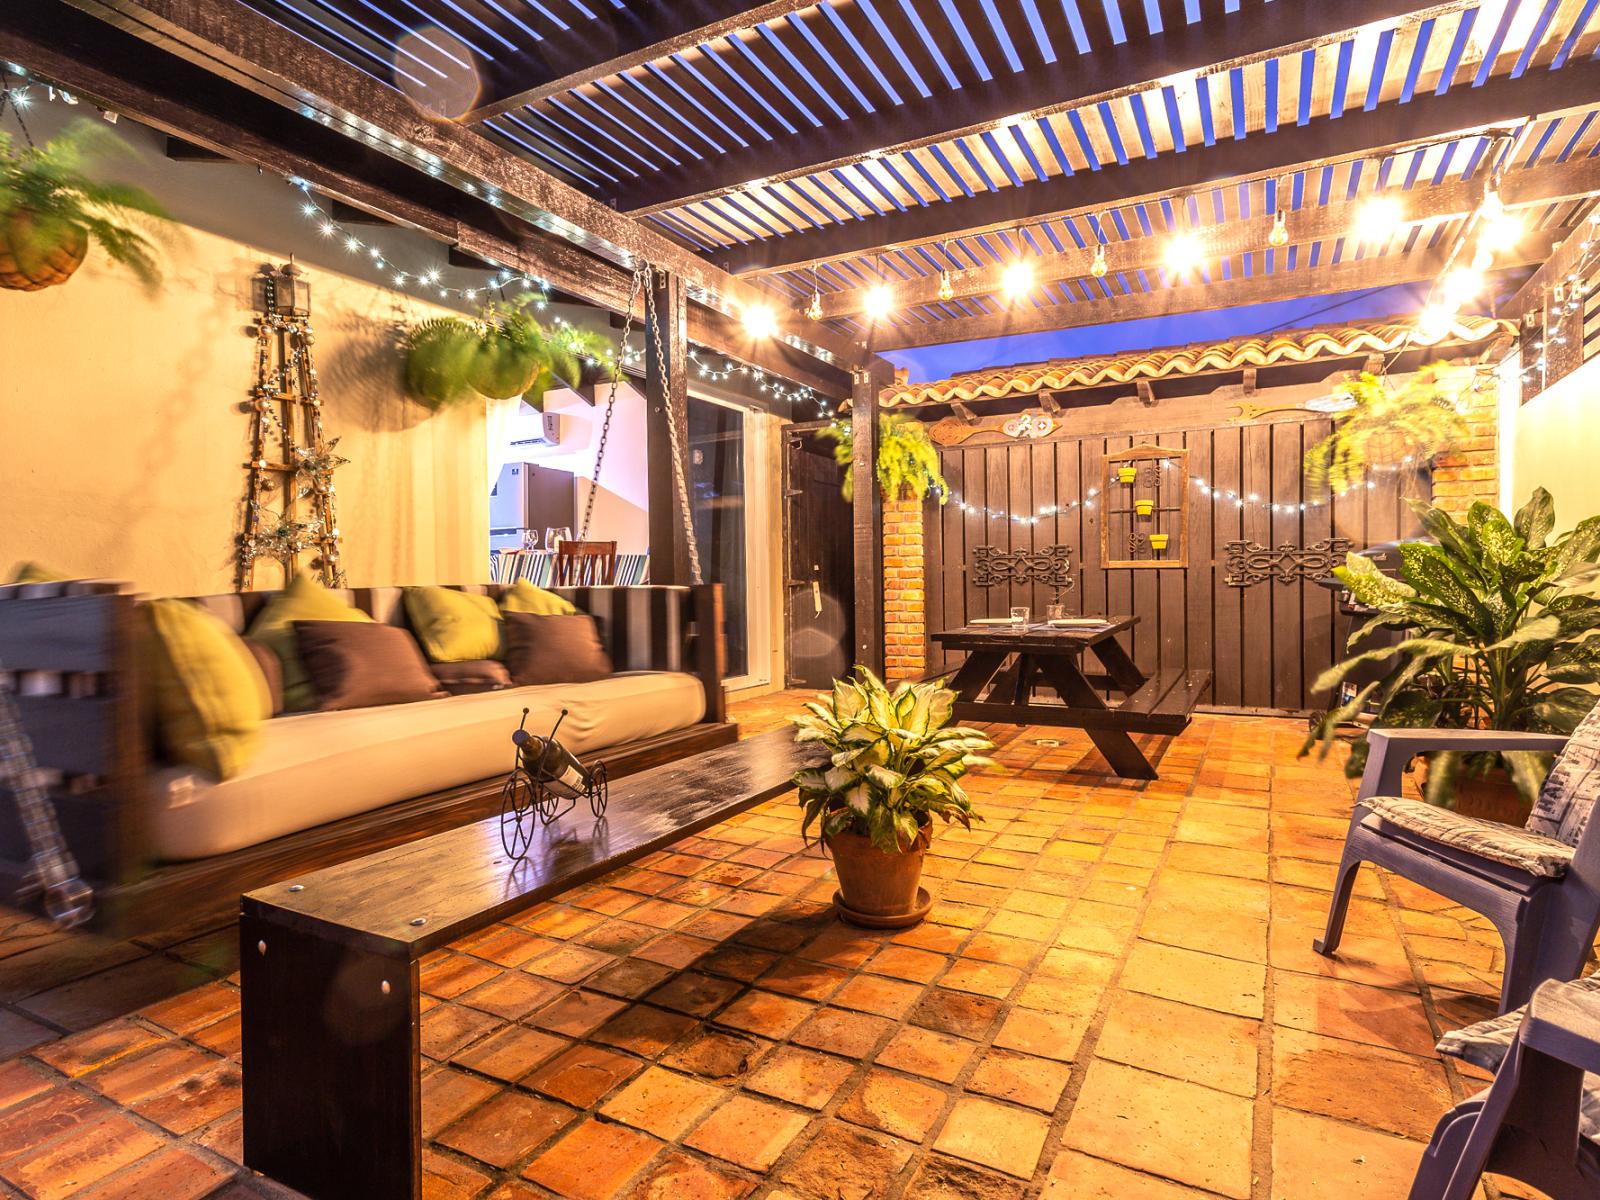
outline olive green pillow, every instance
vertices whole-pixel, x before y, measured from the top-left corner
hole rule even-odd
[[[24,561],[17,564],[7,582],[11,585],[15,585],[69,581],[72,577],[55,571],[33,561]]]
[[[429,660],[440,663],[468,662],[498,657],[501,648],[500,611],[491,597],[436,586],[405,587],[404,600],[410,625]]]
[[[145,605],[150,628],[150,662],[154,704],[161,741],[170,756],[221,781],[240,774],[258,749],[262,722],[272,716],[267,681],[243,641],[221,618],[187,601],[161,598]]]
[[[501,595],[500,606],[503,612],[510,613],[525,613],[542,616],[559,615],[572,615],[579,612],[576,606],[554,593],[537,587],[523,579]]]
[[[372,618],[349,604],[343,597],[325,588],[317,577],[309,572],[302,572],[281,592],[266,605],[248,630],[248,636],[266,644],[276,653],[283,666],[283,707],[285,711],[299,711],[315,708],[317,704],[316,692],[299,656],[293,628],[294,621],[351,621],[370,622]]]

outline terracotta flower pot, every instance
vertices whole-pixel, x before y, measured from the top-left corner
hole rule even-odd
[[[88,251],[88,236],[82,226],[58,220],[41,219],[31,210],[19,209],[0,222],[0,287],[13,290],[34,291],[65,282],[82,264]]]
[[[1525,825],[1532,807],[1516,788],[1507,772],[1501,768],[1495,768],[1482,777],[1458,777],[1453,798],[1453,809],[1463,815],[1519,827]],[[1427,775],[1426,761],[1418,777],[1418,788],[1425,786]]]
[[[1163,533],[1152,533],[1149,538],[1152,550],[1159,552],[1163,551],[1168,547],[1170,535]]]
[[[901,853],[891,854],[876,848],[866,836],[853,833],[826,836],[823,841],[833,859],[839,883],[835,904],[842,917],[851,923],[882,928],[904,927],[921,921],[931,906],[931,900],[919,884],[924,855],[931,839],[928,827],[924,826],[913,845]]]
[[[1134,502],[1135,513],[1143,518],[1152,515],[1154,507],[1154,501],[1149,499],[1139,499]]]
[[[1118,477],[1120,482],[1131,485],[1135,482],[1137,475],[1137,468],[1133,466],[1123,466],[1118,468]]]

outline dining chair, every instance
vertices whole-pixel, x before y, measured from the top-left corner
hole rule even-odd
[[[1374,729],[1368,731],[1370,750],[1336,877],[1325,934],[1312,948],[1331,957],[1339,945],[1357,871],[1363,862],[1384,867],[1487,917],[1500,933],[1506,953],[1499,1008],[1503,1012],[1526,1003],[1537,986],[1548,979],[1571,980],[1579,974],[1600,928],[1600,825],[1590,825],[1589,816],[1600,793],[1600,707],[1596,705],[1569,736],[1496,730]],[[1526,825],[1518,827],[1472,817],[1400,796],[1403,769],[1415,754],[1440,750],[1464,752],[1523,750],[1559,752]]]
[[[561,542],[557,549],[553,565],[553,585],[559,587],[596,586],[609,586],[615,583],[617,560],[617,541],[579,541],[569,540]]]
[[[1471,1200],[1485,1171],[1532,1185],[1556,1200],[1590,1200],[1600,1193],[1600,1049],[1600,975],[1569,982],[1546,981],[1526,1006],[1443,1036],[1437,1050],[1495,1074],[1492,1086],[1456,1105],[1440,1119],[1418,1168],[1408,1200]]]

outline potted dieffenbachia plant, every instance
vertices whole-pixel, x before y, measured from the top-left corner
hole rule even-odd
[[[805,705],[805,713],[794,718],[798,742],[821,742],[832,755],[829,765],[797,773],[803,837],[815,829],[834,860],[841,889],[835,903],[846,920],[879,927],[910,925],[921,919],[931,904],[919,888],[923,856],[930,842],[934,817],[969,828],[978,817],[960,781],[972,768],[989,763],[982,755],[994,745],[980,730],[950,725],[956,694],[937,683],[903,683],[891,692],[871,671],[859,666],[853,679],[836,681],[832,694]]]
[[[1423,528],[1436,544],[1417,542],[1402,545],[1399,579],[1383,575],[1368,558],[1352,554],[1334,573],[1357,601],[1376,610],[1371,620],[1351,634],[1347,648],[1354,650],[1369,633],[1382,627],[1405,632],[1398,646],[1361,652],[1321,674],[1312,687],[1331,692],[1357,667],[1394,658],[1383,677],[1366,685],[1315,723],[1302,754],[1320,740],[1327,751],[1341,726],[1371,705],[1377,727],[1422,728],[1432,727],[1570,733],[1595,702],[1600,663],[1600,516],[1589,517],[1570,531],[1552,538],[1556,512],[1550,494],[1540,487],[1511,520],[1488,503],[1473,503],[1464,523],[1422,501],[1409,501]],[[1520,820],[1536,797],[1551,756],[1520,752],[1436,753],[1429,762],[1424,794],[1429,802],[1499,819]],[[1354,778],[1362,771],[1368,750],[1364,732],[1353,744],[1345,771]]]

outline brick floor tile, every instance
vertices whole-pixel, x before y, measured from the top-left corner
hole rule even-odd
[[[455,998],[465,992],[505,973],[503,968],[467,954],[451,954],[437,960],[424,964],[419,972],[419,984],[422,992],[445,999]]]
[[[70,1077],[75,1078],[155,1045],[163,1039],[131,1019],[124,1019],[105,1024],[42,1046],[32,1056]]]
[[[239,989],[224,983],[218,982],[196,988],[142,1010],[139,1016],[172,1032],[187,1036],[226,1017],[239,1014],[241,997]]]
[[[598,1111],[605,1116],[645,1130],[667,1141],[676,1140],[726,1094],[723,1090],[694,1078],[658,1067],[650,1067],[605,1102]]]
[[[590,1118],[575,1126],[550,1148],[533,1160],[522,1172],[523,1177],[572,1200],[612,1200],[655,1154],[662,1144],[649,1135],[627,1127]]]
[[[456,943],[456,948],[504,967],[519,967],[541,954],[559,947],[560,943],[510,926],[498,925]]]
[[[1260,1019],[1264,1014],[1266,969],[1256,964],[1142,940],[1136,943],[1126,963],[1120,983],[1123,988],[1222,1012]]]
[[[919,1027],[908,1026],[897,1032],[877,1057],[878,1064],[949,1084],[957,1077],[977,1047],[974,1043]]]
[[[1117,992],[1095,1049],[1096,1056],[1247,1097],[1256,1095],[1259,1022],[1131,992]]]
[[[24,1192],[32,1200],[61,1200],[162,1148],[163,1141],[121,1114],[111,1113],[89,1124],[79,1126],[60,1137],[0,1165],[0,1177]]]
[[[660,1059],[661,1064],[719,1083],[731,1083],[741,1079],[771,1049],[772,1043],[763,1039],[702,1026],[691,1033],[663,1054]]]
[[[52,1087],[53,1083],[40,1072],[21,1059],[0,1064],[0,1113],[31,1098],[38,1096]],[[6,1119],[0,1115],[0,1121]]]
[[[1426,1017],[1415,996],[1391,990],[1285,972],[1275,972],[1275,1023],[1310,1032],[1403,1051],[1422,1056],[1432,1056],[1435,1040]]]
[[[982,1039],[1000,1014],[1002,1007],[996,999],[935,988],[923,994],[913,1009],[910,1018],[913,1024],[968,1038]]]
[[[1293,1181],[1294,1200],[1346,1200],[1353,1196],[1405,1196],[1408,1192],[1424,1147],[1421,1143],[1354,1127],[1334,1120],[1275,1107],[1273,1113],[1272,1144],[1272,1168],[1275,1181]]]
[[[736,979],[751,983],[779,959],[776,954],[752,948],[728,944],[704,956],[696,965],[698,969],[708,973]]]
[[[1269,964],[1275,968],[1382,987],[1393,988],[1415,993],[1416,989],[1410,961],[1404,946],[1390,933],[1383,937],[1344,936],[1335,956],[1323,956],[1312,949],[1312,939],[1321,935],[1320,928],[1313,934],[1301,926],[1274,922],[1269,932]]]
[[[1159,1174],[1239,1200],[1246,1200],[1251,1194],[1252,1101],[1101,1060],[1092,1062],[1063,1137],[1063,1145],[1131,1168]]]
[[[624,1002],[616,998],[585,990],[576,990],[537,1010],[528,1020],[531,1024],[546,1031],[572,1037],[581,1037],[593,1031],[626,1007]]]
[[[644,1064],[630,1056],[597,1047],[581,1044],[572,1047],[544,1063],[523,1081],[523,1085],[582,1109],[588,1109],[617,1086],[643,1069]]]
[[[432,1138],[441,1129],[455,1121],[460,1116],[498,1091],[495,1085],[461,1071],[444,1068],[426,1075],[422,1081],[422,1130],[424,1138]]]
[[[614,955],[630,954],[660,937],[660,931],[650,926],[615,919],[581,935],[577,940],[579,944]]]
[[[577,984],[601,968],[616,961],[611,955],[601,951],[574,944],[563,944],[535,957],[524,964],[523,969],[534,975],[567,984]]]
[[[627,1192],[627,1200],[739,1200],[750,1193],[756,1185],[752,1182],[680,1151],[668,1151],[644,1177]]]
[[[844,1120],[913,1141],[921,1141],[946,1106],[945,1090],[874,1067],[837,1111]]]
[[[440,1144],[495,1167],[504,1169],[521,1160],[573,1119],[574,1114],[563,1106],[516,1091],[504,1091],[446,1128],[435,1140]]]
[[[860,966],[875,954],[883,944],[882,937],[867,934],[840,923],[824,930],[798,951],[800,957],[852,969]]]
[[[1031,1179],[1049,1130],[1047,1117],[985,1099],[964,1097],[959,1099],[933,1143],[936,1149],[963,1159],[999,1170],[1025,1180]]]
[[[1008,1015],[994,1039],[993,1045],[1070,1063],[1076,1058],[1093,1013],[1053,1014],[1018,1008]]]
[[[999,998],[1008,996],[1023,977],[1023,972],[1013,967],[994,963],[964,959],[958,959],[939,980],[941,987]]]
[[[58,1035],[55,1029],[17,1013],[0,1009],[0,1059],[18,1056],[37,1046],[53,1041]]]
[[[827,1000],[849,976],[845,970],[828,964],[811,962],[803,959],[787,959],[780,962],[758,980],[759,987],[818,1002]]]
[[[767,1102],[736,1094],[713,1113],[683,1141],[685,1145],[753,1171],[767,1171],[808,1123],[806,1116]]]
[[[1422,1059],[1348,1041],[1312,1035],[1291,1029],[1278,1029],[1273,1038],[1272,1094],[1274,1103],[1359,1124],[1390,1133],[1427,1141],[1439,1116],[1454,1104],[1443,1068],[1437,1059]]]
[[[131,1104],[165,1089],[177,1080],[217,1061],[214,1056],[178,1042],[167,1042],[147,1051],[118,1061],[84,1078],[88,1084],[109,1098],[122,1104]]]
[[[480,1040],[452,1059],[458,1065],[509,1082],[517,1081],[568,1045],[566,1040],[534,1029],[513,1025],[498,1031]]]
[[[801,1107],[819,1109],[825,1106],[855,1069],[854,1063],[831,1056],[787,1046],[778,1049],[766,1059],[744,1084],[749,1090],[790,1102]]]
[[[1021,1200],[1024,1185],[1019,1181],[958,1160],[929,1155],[918,1163],[905,1195],[920,1200]]]
[[[81,1195],[87,1200],[151,1200],[155,1197],[165,1200],[197,1200],[213,1193],[221,1184],[235,1175],[234,1171],[180,1147],[171,1147],[141,1160],[134,1165]]]
[[[499,973],[495,978],[459,995],[459,1003],[496,1015],[507,1020],[519,1020],[561,994],[564,989],[550,981],[536,978],[520,971],[509,970]]]
[[[641,1004],[634,1004],[624,1009],[593,1032],[590,1039],[646,1057],[654,1057],[695,1027],[697,1023],[694,1018]]]
[[[439,1005],[422,1015],[420,1036],[422,1055],[434,1059],[448,1059],[501,1024],[492,1015],[456,1004],[448,1003]]]
[[[925,989],[920,985],[863,974],[852,977],[831,996],[831,1003],[836,1006],[897,1019],[903,1018],[919,1000]]]
[[[716,1019],[719,1024],[770,1038],[784,1038],[793,1032],[815,1009],[814,1005],[786,996],[758,990],[752,990],[722,1011]]]
[[[795,1193],[811,1200],[864,1200],[887,1193],[898,1175],[911,1159],[912,1150],[897,1139],[889,1139],[842,1124],[828,1124],[779,1174],[780,1181]]]
[[[720,1008],[742,989],[738,982],[693,971],[684,971],[676,975],[647,996],[651,1004],[701,1017],[708,1016]]]
[[[135,959],[86,978],[81,978],[27,997],[18,1003],[26,1015],[0,1013],[0,1059],[18,1054],[28,1045],[38,1044],[36,1019],[67,1030],[82,1030],[126,1015],[149,1005],[206,983],[215,977],[213,972],[158,955]]]
[[[695,964],[698,960],[718,946],[716,941],[678,934],[659,937],[632,952],[639,957],[677,969],[683,969]]]
[[[968,1090],[1052,1113],[1067,1084],[1071,1071],[1067,1065],[1048,1059],[997,1049],[984,1052],[967,1085]]]
[[[229,1061],[218,1061],[181,1079],[161,1093],[149,1097],[132,1106],[139,1115],[179,1135],[188,1134],[242,1106],[242,1075],[238,1065]]]
[[[5,1113],[3,1128],[5,1137],[0,1138],[0,1163],[23,1154],[68,1132],[98,1121],[114,1110],[103,1101],[70,1088],[59,1087],[38,1095]]]
[[[1068,1150],[1057,1156],[1052,1166],[1040,1200],[1202,1200],[1206,1194],[1170,1181]]]
[[[637,999],[676,976],[674,969],[643,959],[627,958],[599,970],[585,980],[585,988],[628,999]]]
[[[885,945],[865,965],[865,969],[874,973],[915,982],[926,983],[931,981],[943,971],[949,960],[943,955],[899,945]]]
[[[492,1176],[484,1170],[436,1152],[425,1150],[422,1163],[423,1185],[423,1200],[472,1200],[493,1185]]]

